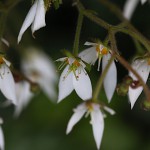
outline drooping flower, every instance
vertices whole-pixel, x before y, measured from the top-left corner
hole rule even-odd
[[[0,58],[0,89],[3,94],[6,98],[8,100],[12,102],[13,104],[17,104],[16,101],[16,95],[15,86],[15,82],[12,74],[9,68],[11,64],[8,60],[5,59],[3,55],[1,55]]]
[[[85,45],[92,46],[92,47],[86,49],[79,54],[79,57],[84,61],[92,65],[94,65],[98,58],[98,72],[100,69],[100,65],[102,59],[102,70],[104,70],[107,65],[109,60],[110,60],[111,56],[111,50],[110,50],[106,47],[101,44],[96,43],[86,42]],[[117,71],[116,66],[114,61],[113,61],[109,68],[109,69],[105,77],[103,82],[105,91],[106,93],[107,98],[109,101],[110,102],[115,90],[117,82]]]
[[[18,43],[19,43],[22,37],[22,36],[28,27],[32,24],[31,28],[32,32],[32,34],[37,30],[45,26],[46,26],[45,19],[45,14],[46,12],[45,7],[44,0],[35,0],[34,3],[30,9],[24,21],[19,33],[18,38]]]
[[[132,66],[135,71],[137,71],[137,72],[141,77],[146,84],[146,80],[147,81],[150,71],[150,58],[145,58],[147,59],[138,59],[134,61],[133,60]],[[132,109],[136,101],[140,95],[143,90],[143,88],[144,87],[140,86],[136,88],[129,87],[129,93],[128,91],[129,98],[131,105],[131,107]],[[138,80],[132,72],[129,72],[129,76],[130,76],[134,79],[132,80],[138,81]]]
[[[28,104],[33,96],[33,94],[30,90],[30,84],[26,81],[22,80],[24,81],[20,81],[15,84],[16,89],[17,105],[16,104],[15,109],[14,116],[17,117],[18,117],[22,111]]]
[[[59,59],[56,61],[62,61],[65,66],[66,63],[66,66],[62,73],[60,77],[59,83],[59,87],[58,102],[59,102],[69,95],[75,89],[76,92],[81,99],[86,100],[90,99],[92,96],[92,87],[90,79],[85,69],[86,65],[83,63],[81,59],[78,59],[70,57],[67,57]]]
[[[100,107],[100,105],[96,103],[94,103],[87,101],[89,102],[85,102],[79,105],[78,105],[76,109],[74,109],[74,113],[69,121],[66,132],[66,134],[70,133],[73,128],[75,125],[75,124],[79,122],[84,115],[86,116],[90,114],[91,118],[91,122],[90,123],[92,124],[92,128],[94,137],[96,143],[97,149],[99,149],[101,144],[103,134],[104,126],[104,119],[105,115],[101,112]],[[116,114],[115,113],[113,110],[105,106],[104,105],[103,109],[112,115]]]
[[[52,100],[54,100],[56,97],[55,83],[57,82],[57,76],[55,67],[52,61],[45,53],[34,48],[29,48],[31,49],[27,49],[26,53],[23,58],[22,61],[21,65],[24,75],[34,83],[37,83],[47,96]]]
[[[128,19],[131,19],[132,15],[138,4],[140,0],[127,0],[124,6],[123,12],[124,16]],[[143,4],[148,0],[141,0],[141,3]]]

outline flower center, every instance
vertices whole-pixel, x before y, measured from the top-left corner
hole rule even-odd
[[[0,58],[0,65],[4,63],[3,57],[1,55]]]
[[[108,49],[106,47],[100,48],[100,45],[97,45],[96,48],[96,50],[98,54],[104,56],[102,55],[107,55],[108,53]]]
[[[147,61],[147,64],[150,65],[150,57]]]

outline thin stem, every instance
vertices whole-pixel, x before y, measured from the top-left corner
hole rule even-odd
[[[1,12],[0,21],[0,52],[4,51],[1,49],[3,49],[2,46],[2,40],[1,40],[3,36],[5,26],[7,15],[6,11],[5,13],[4,11],[2,14]]]
[[[99,79],[93,94],[93,101],[95,101],[96,102],[98,98],[99,93],[102,87],[103,81],[110,67],[110,66],[112,63],[115,57],[113,55],[110,60],[109,59],[108,63],[105,68],[102,74]]]
[[[73,50],[74,57],[75,56],[79,55],[78,54],[79,46],[79,42],[81,31],[83,20],[83,16],[82,12],[79,12],[79,14],[77,24],[75,36]]]

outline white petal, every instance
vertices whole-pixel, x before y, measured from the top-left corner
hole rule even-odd
[[[133,69],[137,71],[137,72],[142,78],[145,83],[146,83],[147,80],[149,75],[150,70],[150,66],[148,65],[146,61],[137,60],[133,62],[132,65]],[[131,88],[130,86],[129,89],[129,93],[128,91],[129,98],[131,105],[131,107],[132,109],[137,99],[141,93],[143,89],[143,87],[141,86],[135,89]],[[134,74],[130,72],[129,75],[134,79],[132,80],[137,80],[137,78],[133,75]]]
[[[107,98],[109,102],[110,102],[115,91],[116,86],[117,82],[117,71],[116,66],[114,61],[113,61],[109,68],[109,69],[104,79],[104,87]],[[103,55],[102,64],[102,70],[104,71],[105,68],[108,63],[109,59],[110,61],[111,55],[112,54],[108,54],[104,56]]]
[[[12,101],[13,104],[16,104],[16,97],[15,84],[14,79],[10,70],[7,66],[8,65],[5,64],[1,65],[0,70],[0,87],[1,91],[6,98],[11,101]]]
[[[4,137],[3,132],[1,126],[0,128],[0,150],[4,150]]]
[[[55,87],[53,83],[46,80],[44,80],[44,78],[38,82],[40,86],[43,91],[50,99],[50,100],[54,101],[56,98],[56,90],[53,88]]]
[[[17,102],[17,106],[16,104],[15,109],[14,116],[17,117],[18,117],[24,108],[27,106],[31,99],[33,95],[30,90],[30,84],[28,82],[24,81],[21,81],[15,84],[16,90]]]
[[[45,19],[45,12],[46,14],[44,2],[43,0],[37,0],[38,2],[37,3],[37,7],[35,16],[34,21],[31,28],[32,28],[32,33],[33,33],[37,30],[45,26],[46,26]]]
[[[67,67],[66,65],[66,67],[63,71],[60,77],[59,83],[59,87],[58,102],[59,102],[69,95],[70,93],[71,95],[71,91],[72,92],[74,88],[73,87],[73,75],[71,71],[68,75],[69,64]],[[67,78],[66,76],[67,74]]]
[[[8,67],[10,67],[11,63],[3,57],[3,61],[5,62]]]
[[[129,19],[131,18],[134,11],[138,4],[139,0],[127,0],[124,6],[123,13],[126,18]]]
[[[116,114],[114,113],[116,112],[112,109],[106,106],[104,106],[103,109],[112,115]]]
[[[97,149],[99,149],[101,144],[103,134],[104,126],[104,122],[103,115],[100,110],[99,107],[99,105],[95,104],[93,104],[93,111],[91,111],[91,121],[93,132],[94,137],[97,147]]]
[[[84,45],[89,46],[96,46],[98,44],[91,42],[85,42]]]
[[[91,47],[91,48],[86,49],[79,53],[79,57],[84,61],[87,63],[94,65],[95,61],[96,63],[97,57],[97,53],[95,47]]]
[[[74,108],[74,113],[69,121],[68,125],[67,126],[66,134],[70,133],[75,124],[80,121],[80,120],[83,116],[87,110],[86,104],[84,103],[80,104],[75,110]]]
[[[143,4],[146,3],[147,0],[141,0],[142,5]]]
[[[78,79],[75,78],[75,75],[73,75],[73,85],[75,90],[79,97],[83,100],[88,100],[92,98],[92,87],[90,79],[88,75],[83,67],[80,67],[80,69],[79,67],[77,71],[76,69],[76,74],[78,77]]]
[[[32,7],[30,9],[24,21],[18,36],[18,43],[19,43],[21,39],[23,34],[26,30],[32,23],[36,14],[37,4],[37,0],[36,0]]]

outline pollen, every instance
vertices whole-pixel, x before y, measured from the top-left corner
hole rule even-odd
[[[80,65],[79,61],[76,60],[72,63],[77,67],[81,66]]]
[[[102,56],[103,55],[107,55],[108,53],[108,49],[104,47],[101,51]]]

